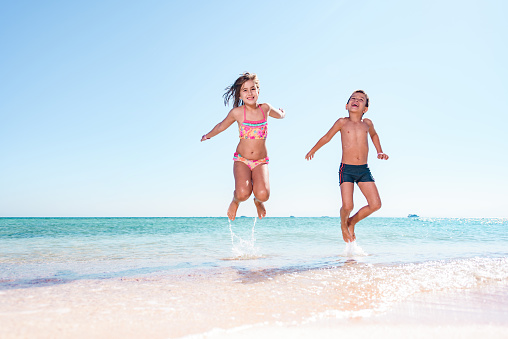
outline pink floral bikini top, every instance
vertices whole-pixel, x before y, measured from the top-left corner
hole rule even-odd
[[[267,138],[267,122],[266,117],[262,109],[260,104],[258,107],[261,111],[263,113],[264,119],[257,121],[248,121],[246,118],[246,108],[244,104],[244,120],[239,128],[239,135],[240,139],[263,139],[263,140]]]

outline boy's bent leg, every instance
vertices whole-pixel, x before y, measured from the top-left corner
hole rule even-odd
[[[248,199],[252,192],[252,173],[248,166],[243,163],[239,162],[235,162],[233,169],[235,181],[235,189],[233,199],[230,204],[227,213],[229,220],[235,220],[237,210],[239,206],[239,203]]]
[[[349,229],[349,216],[354,206],[353,200],[354,184],[351,182],[344,182],[340,185],[342,204],[340,211],[341,223],[341,229],[343,238],[345,242],[350,242],[354,240],[354,236],[351,233]]]
[[[254,202],[257,210],[258,216],[261,219],[266,216],[266,210],[264,204],[269,198],[270,193],[269,178],[268,164],[262,164],[255,167],[252,171],[252,182],[254,197]]]
[[[359,182],[358,185],[361,191],[365,197],[367,201],[367,205],[363,207],[353,216],[349,220],[349,224],[350,232],[352,231],[354,234],[354,228],[357,223],[381,208],[381,200],[375,182]]]

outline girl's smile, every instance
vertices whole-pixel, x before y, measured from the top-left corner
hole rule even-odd
[[[256,103],[258,99],[259,91],[258,87],[256,85],[253,80],[247,80],[242,86],[240,92],[240,98],[246,103]]]

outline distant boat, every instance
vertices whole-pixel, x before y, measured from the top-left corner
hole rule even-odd
[[[419,216],[415,214],[410,214],[409,213],[408,218],[418,218]]]

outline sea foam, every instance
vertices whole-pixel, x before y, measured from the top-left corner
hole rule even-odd
[[[346,245],[342,254],[342,256],[349,257],[365,256],[369,255],[355,242],[357,241],[352,241],[354,242],[350,242],[346,243]]]

